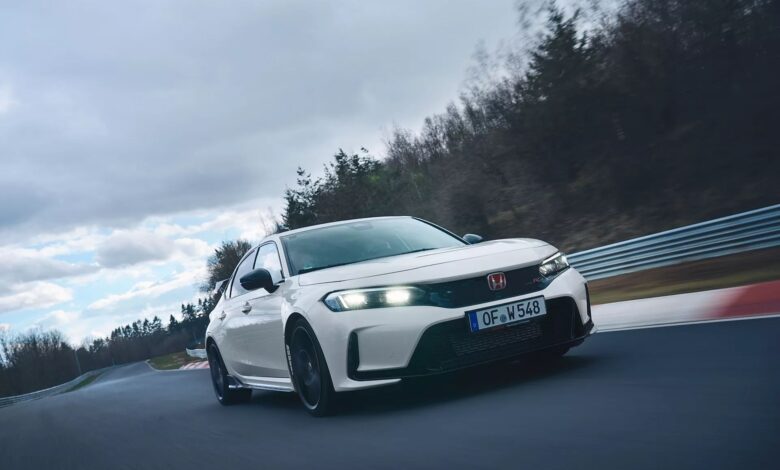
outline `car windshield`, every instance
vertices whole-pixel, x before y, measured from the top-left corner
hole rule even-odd
[[[394,218],[346,223],[288,235],[281,238],[289,261],[291,274],[297,274],[374,259],[434,249],[463,246],[464,242],[458,238],[430,224],[411,218]]]

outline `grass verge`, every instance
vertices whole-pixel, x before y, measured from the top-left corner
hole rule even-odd
[[[173,370],[178,369],[182,366],[189,363],[202,361],[204,359],[194,358],[189,356],[183,351],[181,352],[177,352],[166,355],[159,356],[149,359],[148,363],[154,368],[160,370]]]
[[[63,393],[69,393],[80,389],[85,387],[89,385],[99,378],[102,374],[102,372],[85,378]]]
[[[738,286],[780,279],[780,248],[766,249],[658,268],[597,280],[589,282],[592,304],[599,304],[700,291]]]

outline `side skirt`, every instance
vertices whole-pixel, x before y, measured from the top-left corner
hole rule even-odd
[[[291,381],[287,378],[277,378],[253,377],[252,383],[243,382],[232,376],[228,376],[228,387],[231,389],[246,389],[272,391],[283,392],[293,392],[294,390]]]

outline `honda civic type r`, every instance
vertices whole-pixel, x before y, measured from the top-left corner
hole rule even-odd
[[[583,341],[593,329],[586,281],[553,246],[538,240],[521,238],[484,241],[472,233],[461,238],[429,222],[410,217],[386,217],[346,221],[303,228],[269,236],[242,258],[230,279],[220,283],[221,299],[213,310],[205,341],[214,389],[220,404],[232,404],[249,400],[252,389],[295,391],[311,414],[322,415],[331,411],[337,393],[391,384],[404,378],[434,374],[534,353],[532,357],[559,356]]]

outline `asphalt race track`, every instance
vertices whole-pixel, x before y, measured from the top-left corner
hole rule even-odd
[[[778,468],[780,459],[780,317],[597,334],[554,366],[543,367],[512,364],[348,395],[341,415],[322,419],[311,418],[300,407],[294,395],[256,392],[252,404],[225,408],[216,403],[206,370],[155,372],[143,362],[113,370],[88,387],[74,392],[0,409],[0,465],[1,469],[245,468]]]

